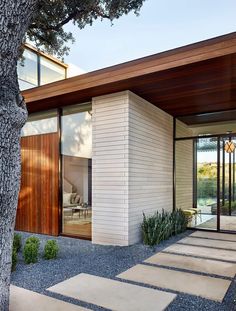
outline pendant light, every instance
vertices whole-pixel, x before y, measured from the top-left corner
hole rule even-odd
[[[235,149],[235,145],[234,144],[231,140],[231,136],[229,139],[230,140],[226,142],[224,148],[225,152],[229,153],[233,153]],[[227,132],[227,134],[229,134],[232,132]]]

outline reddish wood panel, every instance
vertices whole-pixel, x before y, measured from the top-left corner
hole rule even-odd
[[[29,111],[32,112],[74,104],[89,101],[94,97],[121,91],[128,90],[132,91],[172,115],[177,117],[195,114],[228,110],[236,108],[236,33],[232,33],[227,35],[179,48],[115,66],[92,72],[25,91],[23,93],[26,99]]]
[[[16,222],[16,229],[24,231],[53,235],[59,235],[59,151],[59,141],[57,133],[23,137],[21,142],[22,150],[22,172],[21,189],[19,199]]]

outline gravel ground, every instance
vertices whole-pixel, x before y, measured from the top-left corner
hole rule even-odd
[[[114,279],[116,275],[141,262],[155,253],[176,242],[180,239],[190,234],[193,231],[186,232],[161,243],[161,244],[154,248],[147,247],[141,244],[137,244],[127,247],[107,246],[93,245],[90,241],[61,237],[55,238],[59,244],[60,250],[58,259],[49,261],[44,260],[40,258],[38,263],[31,265],[25,265],[20,254],[16,271],[12,273],[12,284],[40,293],[82,306],[97,311],[106,309],[90,304],[46,291],[47,288],[76,275],[83,272],[90,274]],[[213,301],[190,295],[184,294],[178,294],[177,298],[168,306],[167,311],[197,311],[222,311],[227,310],[231,311],[236,310],[236,277],[232,283],[223,303],[218,303]],[[45,242],[52,237],[41,235],[34,235],[39,237],[41,241],[40,251],[42,252]],[[22,236],[23,241],[32,234],[19,232]],[[152,286],[145,287],[156,288]],[[134,284],[136,282],[128,282]]]

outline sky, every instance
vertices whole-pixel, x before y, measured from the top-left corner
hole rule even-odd
[[[160,52],[228,33],[232,32],[236,30],[236,0],[146,0],[137,18],[132,12],[128,15],[114,21],[113,27],[108,20],[97,21],[91,26],[86,26],[86,29],[81,30],[71,24],[67,25],[66,29],[71,31],[74,35],[76,42],[71,46],[70,55],[65,57],[65,62],[74,64],[87,71],[91,71]]]

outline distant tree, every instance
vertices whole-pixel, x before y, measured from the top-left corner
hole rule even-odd
[[[23,44],[27,38],[38,47],[42,47],[47,52],[61,56],[68,52],[68,48],[67,43],[74,40],[72,34],[66,32],[62,27],[71,21],[81,29],[87,25],[91,25],[97,18],[106,19],[112,21],[129,12],[133,11],[137,14],[145,0],[1,0],[0,3],[0,311],[7,311],[9,308],[9,291],[11,264],[11,257],[13,234],[15,222],[20,180],[21,165],[20,164],[20,132],[27,119],[27,111],[24,99],[20,94],[17,76],[17,61],[22,52],[22,48]]]

